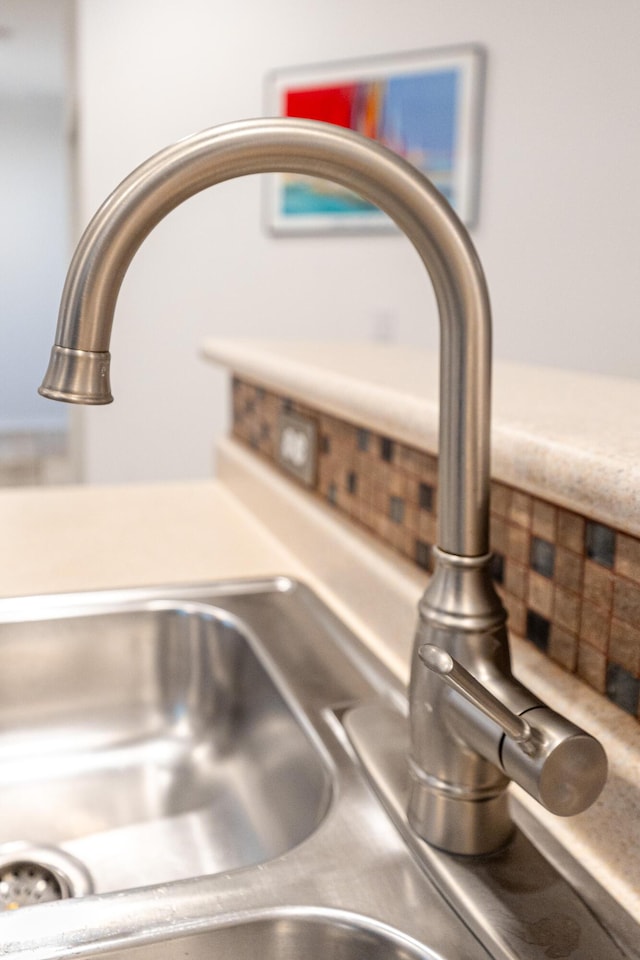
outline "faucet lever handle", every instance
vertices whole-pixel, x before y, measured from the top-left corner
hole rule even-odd
[[[474,705],[480,711],[499,726],[508,738],[517,743],[525,753],[530,755],[535,752],[536,746],[533,730],[526,720],[509,709],[474,676],[453,657],[444,650],[432,644],[423,644],[418,651],[420,658],[427,668],[441,677],[444,682]]]

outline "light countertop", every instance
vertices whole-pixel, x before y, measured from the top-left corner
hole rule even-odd
[[[493,372],[492,477],[636,535],[640,535],[640,380],[622,379],[496,361]],[[208,339],[204,346],[204,356],[254,381],[343,418],[428,450],[437,451],[438,423],[438,357],[419,348],[382,344],[322,343]]]
[[[279,542],[262,527],[220,483],[206,481],[157,485],[80,486],[0,490],[0,527],[3,533],[4,550],[0,552],[0,595],[4,597],[113,588],[184,583],[284,574],[295,576],[301,572],[301,566]]]

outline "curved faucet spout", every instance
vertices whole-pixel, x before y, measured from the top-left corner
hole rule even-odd
[[[107,403],[112,399],[109,384],[109,343],[114,311],[122,279],[140,244],[164,216],[190,196],[219,182],[254,173],[287,172],[317,176],[340,183],[385,210],[414,245],[431,277],[439,309],[441,332],[439,547],[447,553],[468,556],[484,555],[488,550],[489,447],[491,327],[489,300],[481,265],[466,231],[442,196],[414,167],[383,147],[350,131],[331,125],[302,120],[278,118],[231,123],[207,130],[161,151],[133,172],[104,203],[87,228],[73,257],[64,290],[52,359],[40,392],[55,399],[84,403]]]

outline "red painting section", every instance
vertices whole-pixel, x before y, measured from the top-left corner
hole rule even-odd
[[[353,107],[356,91],[356,84],[329,87],[293,90],[286,92],[285,112],[286,116],[327,122],[348,128],[352,126]]]

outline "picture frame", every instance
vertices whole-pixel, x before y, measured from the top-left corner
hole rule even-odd
[[[482,112],[484,92],[485,52],[481,46],[470,44],[461,46],[279,70],[270,73],[266,83],[266,109],[269,116],[289,116],[331,122],[358,131],[393,148],[429,177],[469,228],[477,223]],[[276,235],[375,232],[397,229],[389,217],[376,207],[338,185],[323,180],[291,174],[272,174],[265,177],[265,217],[268,230]]]

